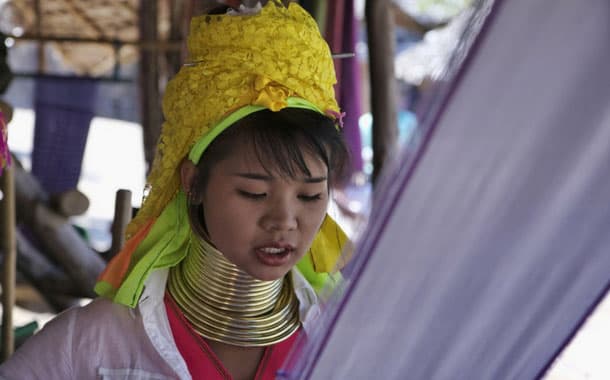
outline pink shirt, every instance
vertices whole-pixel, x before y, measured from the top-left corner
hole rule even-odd
[[[232,377],[204,339],[193,329],[171,297],[166,294],[165,303],[168,314],[170,326],[178,348],[186,362],[188,368],[193,380],[232,380]],[[299,334],[298,330],[287,339],[274,345],[266,347],[262,358],[259,364],[254,380],[275,380],[278,369],[280,370]]]

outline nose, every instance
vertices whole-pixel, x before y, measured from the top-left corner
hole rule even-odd
[[[288,201],[284,200],[277,200],[267,209],[261,221],[262,227],[267,231],[290,231],[296,229],[298,225],[296,208]]]

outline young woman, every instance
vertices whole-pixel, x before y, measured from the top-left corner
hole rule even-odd
[[[326,213],[330,187],[344,167],[347,153],[338,130],[340,117],[333,90],[335,78],[331,56],[311,17],[295,3],[287,7],[272,0],[264,8],[244,9],[221,15],[206,15],[192,20],[189,47],[191,59],[168,85],[163,103],[166,119],[149,179],[150,191],[140,211],[127,230],[129,241],[103,272],[95,289],[102,297],[84,307],[72,309],[59,316],[22,346],[9,361],[0,366],[0,379],[273,379],[299,334],[306,334],[320,311],[316,292],[331,275],[347,237]]]

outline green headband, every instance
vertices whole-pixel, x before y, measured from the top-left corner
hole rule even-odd
[[[188,156],[189,160],[195,164],[197,164],[206,148],[211,144],[214,139],[229,127],[247,116],[258,111],[269,109],[263,106],[253,105],[249,105],[243,107],[232,113],[223,119],[206,134],[195,143]],[[287,108],[295,108],[308,109],[323,114],[325,114],[312,103],[302,98],[290,97],[287,100]]]

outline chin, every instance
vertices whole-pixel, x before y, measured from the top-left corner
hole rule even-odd
[[[269,269],[253,271],[246,271],[249,275],[259,280],[264,281],[272,281],[280,279],[284,277],[291,269],[285,269],[275,268],[273,269]]]

